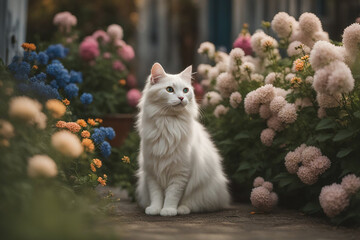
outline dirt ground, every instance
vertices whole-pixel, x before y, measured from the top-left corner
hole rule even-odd
[[[209,240],[216,239],[252,239],[301,240],[315,239],[322,240],[336,239],[347,240],[354,240],[360,239],[360,229],[331,226],[325,219],[320,219],[306,216],[296,211],[280,209],[276,209],[270,214],[265,214],[259,213],[251,214],[254,209],[250,204],[234,204],[228,209],[219,212],[185,215],[172,217],[150,216],[146,215],[142,209],[128,199],[125,192],[121,192],[113,189],[116,198],[121,198],[114,206],[113,215],[103,223],[115,230],[116,235],[123,239],[137,239],[141,240],[154,239],[204,239]]]

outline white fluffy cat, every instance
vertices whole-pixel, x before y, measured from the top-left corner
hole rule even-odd
[[[137,126],[141,139],[140,146],[137,197],[139,204],[145,209],[145,213],[150,215],[173,216],[179,214],[187,214],[191,212],[212,211],[221,209],[229,205],[230,197],[227,187],[227,180],[223,172],[221,164],[221,158],[204,127],[198,121],[198,108],[191,83],[192,66],[190,66],[178,75],[167,74],[159,63],[155,63],[143,91],[143,95],[138,106],[140,110],[138,117]]]

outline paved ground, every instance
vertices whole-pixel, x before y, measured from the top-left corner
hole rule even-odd
[[[204,239],[209,240],[216,239],[256,239],[297,240],[320,239],[318,240],[338,239],[345,240],[360,239],[360,229],[337,228],[328,224],[326,220],[305,216],[296,211],[277,209],[272,214],[260,214],[262,213],[250,214],[254,210],[251,205],[245,204],[234,204],[230,208],[220,212],[197,214],[192,214],[184,216],[167,217],[155,216],[146,216],[143,210],[126,198],[126,195],[115,192],[116,197],[124,197],[114,207],[113,216],[104,223],[108,226],[112,226],[115,230],[115,234],[125,239],[139,239],[143,240],[152,239]]]

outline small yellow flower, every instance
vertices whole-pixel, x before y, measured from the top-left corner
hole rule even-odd
[[[84,138],[81,143],[82,143],[82,144],[85,148],[87,151],[92,152],[94,151],[95,147],[92,140],[88,138]]]
[[[120,79],[119,82],[120,85],[125,86],[126,84],[126,80],[124,79]]]
[[[51,99],[46,102],[46,108],[51,112],[53,117],[56,118],[60,118],[65,114],[66,110],[66,108],[59,100],[55,99]]]
[[[65,99],[62,100],[62,101],[66,106],[70,105],[70,101],[69,100],[65,98]]]
[[[89,138],[91,135],[89,131],[85,130],[81,132],[81,136],[84,138]]]
[[[106,184],[106,180],[101,177],[98,177],[97,181],[103,186],[107,185]]]
[[[37,65],[33,65],[32,68],[36,70],[38,69],[38,66]]]
[[[107,179],[107,175],[105,174],[103,175],[105,179]]]
[[[305,60],[304,61],[309,59],[309,55],[304,55],[306,56],[301,57],[301,60]]]
[[[304,68],[304,62],[300,59],[298,59],[294,61],[295,66],[295,70],[298,71],[302,71]]]
[[[122,159],[123,162],[129,164],[130,162],[130,158],[128,156],[124,156]]]
[[[87,123],[91,125],[91,126],[95,126],[96,125],[96,121],[95,123],[94,119],[90,119],[90,117],[87,121]]]
[[[80,119],[78,119],[77,122],[81,127],[86,127],[87,125],[88,124],[84,121],[86,120]]]
[[[102,164],[101,160],[95,158],[94,160],[93,158],[93,164],[95,164],[97,168],[99,168],[103,165]]]
[[[96,172],[96,169],[93,163],[92,164],[91,162],[90,167],[93,172]]]

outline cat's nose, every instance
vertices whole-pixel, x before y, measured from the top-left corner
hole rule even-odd
[[[184,98],[185,97],[177,97],[182,101]]]

